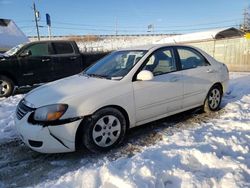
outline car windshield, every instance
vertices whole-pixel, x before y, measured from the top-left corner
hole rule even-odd
[[[12,48],[6,52],[5,51],[4,56],[11,56],[17,53],[18,50],[19,52],[19,48],[20,49],[26,44],[20,44]]]
[[[142,50],[135,50],[131,51],[117,51],[110,54],[100,60],[92,66],[85,71],[84,70],[84,75],[90,76],[93,77],[103,78],[115,80],[119,80],[123,78],[132,68],[145,54],[148,51]]]

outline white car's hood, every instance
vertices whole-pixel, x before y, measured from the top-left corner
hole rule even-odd
[[[86,100],[86,97],[96,93],[104,89],[111,87],[119,81],[117,81],[98,78],[88,77],[80,75],[76,75],[74,76],[73,76],[56,81],[50,83],[39,87],[35,89],[30,92],[25,96],[25,100],[29,103],[33,104],[35,108],[51,104],[59,103],[64,101],[68,98],[76,97],[81,96],[82,100]]]

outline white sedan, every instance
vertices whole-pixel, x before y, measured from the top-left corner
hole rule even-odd
[[[72,152],[85,146],[85,147],[94,152],[106,151],[122,142],[128,129],[137,126],[171,115],[194,108],[202,106],[205,111],[215,111],[219,109],[223,93],[227,90],[227,86],[229,77],[228,70],[224,64],[217,61],[202,50],[190,46],[164,45],[155,45],[121,50],[111,53],[80,74],[53,82],[42,86],[28,93],[20,102],[17,107],[15,120],[17,129],[23,142],[33,150],[44,153],[49,153]]]

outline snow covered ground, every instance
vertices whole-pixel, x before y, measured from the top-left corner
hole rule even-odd
[[[127,136],[129,137],[122,146],[106,154],[102,154],[97,156],[86,152],[78,152],[70,154],[63,154],[49,155],[39,154],[30,150],[21,143],[17,136],[13,123],[13,115],[17,102],[21,99],[22,95],[0,100],[0,187],[34,186],[39,187],[105,187],[109,188],[122,187],[213,187],[250,187],[250,84],[250,73],[231,73],[229,90],[225,96],[222,103],[222,108],[219,112],[208,114],[194,112],[175,116],[153,123],[146,127],[141,127],[134,130]]]
[[[14,117],[13,117],[17,103],[19,102],[22,97],[22,95],[20,95],[16,96],[10,97],[6,99],[0,98],[0,144],[9,140],[17,137],[16,130],[15,132],[14,125]]]

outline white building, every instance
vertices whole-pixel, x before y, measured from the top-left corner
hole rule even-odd
[[[25,35],[17,26],[14,22],[14,21],[7,19],[0,19],[0,52],[2,52],[6,51],[15,46],[22,43],[28,42],[29,40]]]

